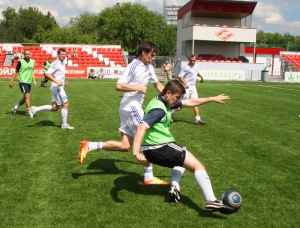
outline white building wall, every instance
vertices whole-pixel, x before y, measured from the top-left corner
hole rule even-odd
[[[262,63],[265,69],[269,71],[269,75],[280,75],[281,70],[281,66],[280,55],[266,54],[256,54],[256,63]],[[253,53],[245,53],[245,57],[249,60],[249,63],[253,63],[254,61],[253,57]],[[269,67],[270,63],[272,65]]]

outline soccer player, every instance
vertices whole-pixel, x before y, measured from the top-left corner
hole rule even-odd
[[[122,137],[121,141],[91,142],[87,140],[82,140],[80,149],[78,161],[81,165],[90,151],[103,149],[105,150],[126,152],[131,149],[136,129],[140,122],[143,116],[143,112],[142,105],[147,88],[148,83],[151,82],[157,91],[161,92],[163,89],[163,85],[158,80],[153,67],[150,63],[154,60],[156,53],[156,45],[151,42],[144,42],[139,46],[138,53],[138,58],[130,63],[127,67],[123,75],[119,79],[116,86],[116,91],[122,91],[123,94],[119,109],[120,123],[119,131]],[[143,183],[147,185],[154,184],[166,184],[168,183],[155,177],[154,178],[152,164],[146,162],[144,169],[144,179]]]
[[[181,146],[176,143],[175,139],[169,130],[169,126],[171,119],[170,108],[176,104],[177,106],[192,107],[204,104],[209,102],[224,103],[224,100],[230,99],[229,97],[223,94],[218,96],[205,98],[193,98],[181,101],[182,96],[185,92],[185,89],[179,80],[171,80],[166,85],[161,94],[150,101],[145,110],[145,115],[137,129],[135,136],[133,146],[133,154],[138,161],[145,162],[146,160],[154,164],[166,167],[173,168],[172,175],[172,185],[169,193],[171,201],[179,202],[180,198],[180,188],[179,183],[185,168],[194,173],[194,176],[199,187],[205,196],[206,202],[205,210],[209,212],[219,211],[223,212],[230,209],[215,197],[209,177],[203,164],[190,152],[186,148]],[[143,154],[139,153],[142,149]]]
[[[69,105],[67,96],[64,90],[64,86],[68,85],[68,83],[65,79],[66,68],[65,67],[64,61],[66,57],[66,50],[62,48],[60,48],[57,52],[58,58],[52,63],[50,67],[45,74],[52,82],[50,89],[52,94],[52,105],[46,105],[38,107],[32,106],[31,109],[34,116],[37,112],[42,111],[56,111],[59,109],[60,105],[62,106],[61,113],[62,119],[62,123],[61,128],[64,129],[74,129],[74,127],[70,126],[67,122],[68,113],[68,109]]]
[[[44,68],[43,70],[44,74],[44,80],[41,81],[40,84],[43,88],[46,82],[47,83],[49,79],[48,78],[46,75],[47,70],[50,68],[52,61],[52,56],[50,56],[47,61],[43,64]]]
[[[24,58],[23,58],[19,60],[15,70],[15,73],[13,74],[9,84],[9,85],[12,89],[14,85],[14,79],[18,74],[18,78],[19,86],[23,95],[22,99],[12,108],[13,113],[17,115],[18,109],[19,107],[25,103],[26,106],[30,117],[33,118],[33,114],[31,110],[30,99],[31,84],[33,80],[34,85],[36,85],[36,81],[34,75],[34,62],[31,58],[31,54],[30,50],[26,49],[25,48],[24,54]]]
[[[196,56],[194,55],[190,55],[188,65],[183,68],[179,74],[178,79],[182,82],[185,87],[186,91],[186,93],[184,94],[182,99],[195,98],[199,97],[198,96],[198,95],[196,87],[196,80],[198,75],[200,78],[200,82],[203,83],[203,78],[198,71],[198,67],[199,66],[195,65],[196,60]],[[200,114],[199,108],[200,107],[197,106],[193,107],[195,115],[195,124],[206,124],[206,122],[201,119]],[[175,114],[177,110],[175,109],[171,111],[173,116]],[[172,117],[172,121],[173,123],[173,119]]]

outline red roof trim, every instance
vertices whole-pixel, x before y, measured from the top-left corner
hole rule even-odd
[[[287,49],[281,48],[263,48],[259,47],[257,48],[256,48],[255,52],[258,54],[275,54],[279,55],[281,51],[285,51]],[[245,49],[245,53],[254,53],[254,48],[252,47],[246,47]]]
[[[217,1],[199,0],[192,0],[186,4],[178,10],[178,20],[182,19],[185,14],[191,11],[210,11],[214,12],[214,14],[218,13],[231,12],[250,15],[252,14],[256,6],[257,2],[232,1],[216,0]]]

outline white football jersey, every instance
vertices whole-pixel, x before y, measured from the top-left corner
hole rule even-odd
[[[126,84],[134,86],[147,86],[149,82],[154,83],[158,82],[158,80],[153,67],[151,64],[147,65],[144,65],[140,60],[136,60],[136,61],[131,62],[127,67],[124,73],[119,79],[117,83],[122,84]],[[120,105],[120,109],[124,109],[128,108],[130,110],[130,106],[134,106],[139,107],[141,108],[143,103],[145,94],[142,93],[137,91],[134,91],[130,92],[124,92],[122,98]]]
[[[65,74],[66,72],[65,63],[57,59],[52,63],[50,67],[46,72],[52,74],[54,78],[63,83],[64,86],[65,80]],[[53,82],[52,81],[51,87],[57,86],[57,84]]]
[[[189,86],[190,87],[195,85],[196,83],[197,76],[198,72],[198,66],[196,65],[192,66],[189,64],[182,68],[182,69],[180,73],[179,72],[179,77],[183,77],[183,78]]]

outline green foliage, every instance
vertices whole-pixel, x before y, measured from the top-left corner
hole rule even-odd
[[[97,29],[97,16],[94,14],[88,12],[84,12],[86,13],[81,14],[77,17],[73,18],[70,19],[69,26],[75,28],[73,29],[79,30],[81,34],[94,35]]]
[[[21,31],[18,30],[17,25],[17,19],[18,15],[14,8],[10,7],[7,8],[7,9],[2,12],[3,20],[1,20],[0,25],[0,31],[1,35],[0,38],[0,42],[18,42],[21,35]]]
[[[74,27],[69,27],[65,26],[65,27],[56,28],[51,30],[46,30],[40,27],[38,29],[34,36],[32,41],[28,40],[28,42],[47,43],[52,43],[73,44],[94,44],[96,39],[92,36],[87,34],[82,34],[79,30]]]
[[[177,25],[165,25],[164,29],[163,27],[162,35],[161,35],[157,37],[158,41],[157,40],[158,51],[160,56],[175,56],[176,54],[177,36]]]
[[[119,44],[132,55],[136,55],[137,48],[140,43],[146,40],[149,40],[155,43],[164,43],[162,40],[164,36],[165,32],[168,32],[166,24],[163,19],[162,15],[152,11],[148,10],[146,7],[136,3],[135,4],[129,3],[124,3],[119,6],[109,7],[105,8],[98,16],[99,42],[103,44]],[[158,56],[162,53],[158,48]]]
[[[257,32],[257,39],[256,46],[259,47],[265,47],[284,48],[290,51],[300,51],[300,36],[292,36],[292,35],[288,33],[282,34],[276,33],[264,32],[261,30]],[[248,44],[249,46],[253,46],[253,44]]]
[[[45,15],[36,7],[30,6],[27,8],[20,7],[18,13],[16,12],[14,8],[9,7],[2,12],[4,19],[0,22],[0,27],[3,32],[1,37],[0,42],[18,42],[23,43],[24,41],[28,41],[32,40],[36,32],[41,28],[46,31],[54,29],[59,27],[50,12]]]

